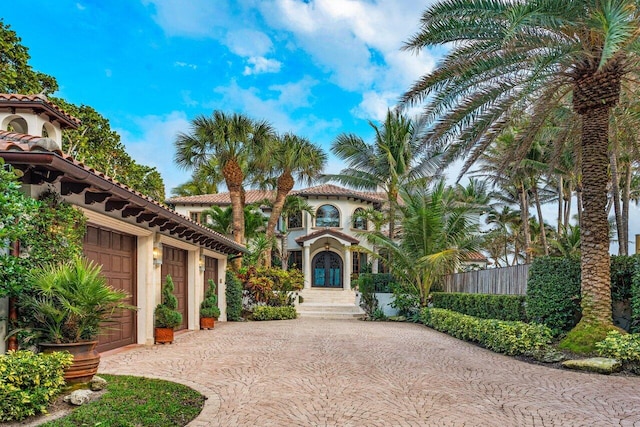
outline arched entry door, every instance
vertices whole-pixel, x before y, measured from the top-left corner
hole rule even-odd
[[[342,273],[343,265],[342,260],[336,253],[328,251],[320,253],[314,257],[312,262],[313,272],[313,287],[338,288],[342,288]]]

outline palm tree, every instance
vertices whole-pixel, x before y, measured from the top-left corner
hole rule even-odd
[[[359,136],[352,134],[342,134],[337,137],[332,144],[331,149],[336,156],[347,163],[347,167],[338,174],[323,175],[325,180],[333,180],[355,189],[375,191],[383,190],[386,194],[388,202],[389,235],[393,236],[395,232],[396,213],[398,205],[398,197],[401,187],[419,179],[426,179],[435,168],[433,158],[425,156],[423,161],[417,161],[421,155],[425,154],[424,145],[420,143],[423,133],[423,127],[422,122],[413,121],[398,112],[388,111],[385,121],[380,127],[369,121],[376,134],[373,143],[368,144]]]
[[[203,225],[204,225],[223,235],[230,236],[233,234],[233,212],[230,206],[223,208],[219,206],[213,206],[206,210],[202,211],[201,215],[203,219]],[[245,227],[244,234],[247,240],[254,238],[261,232],[264,232],[266,218],[258,208],[252,205],[244,206],[244,221]]]
[[[282,223],[281,236],[280,259],[281,263],[281,267],[284,271],[288,269],[288,251],[287,244],[289,232],[289,218],[300,213],[306,212],[313,217],[314,213],[314,208],[309,204],[307,200],[301,197],[297,196],[288,195],[285,199],[281,212]]]
[[[249,164],[253,162],[255,153],[265,150],[269,142],[273,140],[274,134],[271,125],[264,121],[256,121],[242,114],[227,114],[221,111],[214,111],[211,117],[200,115],[192,120],[190,133],[179,133],[175,142],[177,150],[175,160],[178,165],[185,168],[198,168],[204,165],[215,165],[218,175],[223,177],[230,196],[233,215],[233,237],[236,242],[243,244],[245,240],[244,231],[244,182],[247,168],[255,170],[255,166],[249,168]]]
[[[363,233],[369,242],[389,254],[395,277],[410,286],[415,286],[422,306],[426,305],[431,286],[439,279],[458,270],[463,260],[472,252],[478,251],[481,240],[478,224],[478,217],[473,208],[457,201],[454,190],[445,186],[444,181],[439,181],[432,189],[422,188],[414,190],[409,193],[403,192],[401,209],[403,216],[397,239],[393,239],[386,234],[379,231]],[[386,259],[377,252],[364,250],[385,263]]]
[[[420,31],[407,42],[406,49],[417,51],[427,47],[451,43],[453,47],[436,70],[420,79],[402,98],[405,106],[429,99],[424,112],[427,120],[437,120],[429,135],[429,141],[439,147],[447,146],[447,158],[467,156],[466,167],[477,159],[495,137],[515,119],[512,113],[530,108],[532,118],[527,131],[519,139],[519,154],[526,153],[554,106],[570,98],[574,110],[582,119],[581,143],[583,196],[584,208],[581,224],[582,318],[577,328],[592,327],[602,330],[612,328],[611,299],[609,269],[607,205],[609,116],[618,101],[622,83],[629,71],[638,68],[640,4],[637,0],[585,0],[568,2],[563,0],[451,0],[436,3],[424,12]]]
[[[224,179],[219,174],[219,168],[216,159],[211,159],[208,163],[198,166],[193,173],[190,180],[172,189],[172,193],[176,196],[187,196],[209,194],[214,194],[218,192],[218,184]]]
[[[277,223],[281,216],[287,197],[295,185],[296,180],[309,184],[321,173],[325,166],[327,159],[326,155],[320,146],[313,144],[308,140],[290,133],[287,133],[277,138],[269,150],[262,150],[260,160],[265,168],[268,167],[277,174],[276,185],[276,194],[267,225],[266,234],[267,240],[274,239]],[[265,256],[266,267],[271,267],[271,249],[269,248]]]

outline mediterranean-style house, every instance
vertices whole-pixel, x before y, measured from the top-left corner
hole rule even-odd
[[[66,201],[80,209],[88,219],[83,246],[85,256],[102,265],[102,271],[111,286],[127,291],[131,296],[128,303],[138,307],[138,311],[128,311],[115,319],[117,323],[99,339],[98,351],[104,351],[132,344],[154,344],[154,308],[160,302],[162,281],[170,274],[174,280],[179,311],[183,314],[183,324],[176,329],[198,329],[199,309],[208,279],[217,283],[221,320],[226,320],[225,273],[228,255],[239,255],[247,251],[244,247],[156,201],[65,155],[62,150],[62,129],[78,127],[78,121],[40,95],[0,94],[0,156],[9,164],[22,171],[22,188],[27,195],[36,198],[45,190],[55,190]],[[0,353],[5,352],[6,321],[0,323]],[[0,318],[6,318],[10,305],[6,299],[0,299]]]
[[[286,225],[281,221],[280,230],[287,229],[286,248],[288,252],[288,265],[303,270],[305,280],[301,301],[297,308],[301,315],[326,317],[330,314],[340,317],[360,315],[361,311],[356,302],[356,293],[352,288],[352,277],[370,267],[373,272],[378,272],[378,263],[373,259],[369,267],[367,254],[353,249],[359,246],[372,250],[371,246],[359,233],[371,228],[371,224],[354,214],[370,208],[381,209],[385,199],[384,193],[357,191],[330,184],[316,186],[292,191],[291,195],[302,197],[313,207],[314,216],[304,211],[286,218]],[[196,221],[207,221],[202,216],[203,211],[213,206],[225,207],[230,205],[229,193],[212,194],[170,198],[167,202],[178,212]],[[245,204],[260,204],[266,200],[273,200],[276,192],[257,190],[248,190],[245,194]],[[260,207],[266,215],[270,209],[265,205]]]

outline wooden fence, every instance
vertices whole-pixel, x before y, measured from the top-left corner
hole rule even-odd
[[[444,281],[443,288],[443,292],[457,292],[491,294],[501,294],[526,295],[529,264],[523,264],[510,267],[481,270],[455,274],[446,276]]]

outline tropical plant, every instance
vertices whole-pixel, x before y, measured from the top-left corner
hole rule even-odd
[[[422,306],[426,306],[431,287],[438,279],[459,269],[462,261],[472,252],[477,252],[482,239],[478,229],[478,218],[472,208],[455,200],[455,192],[450,188],[446,187],[444,181],[438,181],[431,189],[425,188],[416,189],[402,194],[403,206],[401,206],[403,217],[397,239],[392,239],[383,232],[372,232],[364,234],[368,241],[391,255],[391,261],[395,278],[414,288]],[[368,252],[373,256],[387,262],[380,253]]]
[[[154,312],[155,316],[155,320],[154,323],[156,328],[174,328],[180,325],[183,319],[181,313],[177,311],[178,305],[178,300],[173,293],[175,286],[170,275],[167,275],[161,291],[162,295],[161,303],[157,305]]]
[[[172,189],[172,193],[176,196],[187,196],[209,194],[213,194],[218,193],[218,184],[223,180],[219,175],[219,170],[216,159],[210,159],[209,163],[202,164],[195,169],[191,176],[190,180]]]
[[[216,289],[216,285],[213,279],[209,279],[207,283],[208,285],[207,289],[205,293],[204,298],[200,305],[200,318],[215,318],[217,319],[220,315],[220,310],[218,306],[218,299]]]
[[[191,131],[187,133],[179,133],[175,142],[177,151],[175,157],[176,163],[183,168],[196,169],[205,165],[215,166],[219,176],[223,177],[230,196],[233,216],[233,237],[236,242],[243,244],[245,239],[244,208],[244,184],[247,169],[257,169],[255,163],[249,168],[249,163],[254,161],[256,153],[265,149],[269,142],[273,141],[274,135],[271,125],[264,121],[256,121],[242,114],[227,114],[221,111],[214,111],[211,117],[200,115],[193,119],[191,123]]]
[[[289,219],[295,215],[308,213],[312,218],[315,214],[313,206],[310,205],[307,200],[301,197],[297,196],[288,195],[285,199],[281,214],[282,220],[282,227],[280,231],[281,236],[280,241],[279,255],[282,269],[287,271],[288,267],[288,257],[289,255],[287,245],[289,230]]]
[[[213,206],[206,210],[202,211],[201,215],[203,219],[203,225],[204,225],[223,235],[230,236],[233,234],[233,215],[231,206],[224,208],[218,206]],[[267,220],[263,213],[256,207],[252,205],[244,206],[245,239],[249,240],[255,238],[260,232],[264,232],[264,228]]]
[[[332,142],[331,150],[337,157],[347,163],[347,167],[338,174],[324,174],[324,180],[333,180],[353,188],[374,191],[381,189],[386,193],[388,204],[389,235],[394,236],[398,205],[398,197],[402,187],[419,179],[426,179],[434,170],[435,163],[431,157],[423,156],[425,160],[419,161],[425,150],[422,140],[423,132],[423,122],[411,120],[398,112],[388,111],[382,127],[369,122],[375,133],[374,141],[369,144],[355,134],[341,134]]]
[[[555,106],[571,101],[574,111],[583,119],[580,145],[584,208],[582,214],[582,288],[583,324],[606,329],[612,327],[612,316],[609,277],[609,236],[606,210],[609,162],[608,141],[610,112],[618,101],[623,80],[638,68],[640,9],[637,0],[619,0],[603,1],[517,0],[508,2],[476,0],[450,0],[436,3],[424,12],[420,31],[407,42],[406,49],[414,51],[449,43],[454,45],[435,71],[417,81],[403,97],[403,105],[411,105],[427,100],[425,119],[436,123],[427,135],[430,143],[445,150],[445,159],[453,159],[463,155],[467,157],[465,170],[482,154],[493,139],[516,120],[514,113],[528,109],[532,116],[527,129],[518,139],[517,159],[527,152]]]
[[[295,185],[295,180],[309,184],[322,172],[327,160],[326,155],[320,146],[313,144],[307,139],[288,133],[277,138],[268,150],[262,150],[258,156],[266,169],[270,169],[273,175],[277,175],[276,184],[276,193],[267,225],[266,232],[267,239],[274,238],[277,224],[283,211],[287,197]],[[270,247],[265,255],[265,267],[271,267],[271,250]]]
[[[83,258],[78,257],[66,263],[51,263],[33,270],[28,275],[31,291],[20,296],[19,305],[23,316],[22,323],[35,341],[59,344],[95,340],[103,329],[108,326],[112,316],[116,310],[127,309],[133,310],[137,308],[123,303],[128,296],[126,292],[110,287],[101,272],[101,266]]]

